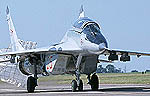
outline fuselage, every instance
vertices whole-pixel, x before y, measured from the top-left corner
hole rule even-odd
[[[71,40],[75,42],[78,46],[84,50],[88,51],[90,53],[95,54],[99,54],[103,52],[105,48],[108,48],[108,44],[104,36],[102,35],[100,26],[94,21],[90,19],[87,17],[82,17],[84,18],[79,18],[74,24],[72,28],[72,29],[67,32],[67,37],[70,38],[71,38]]]

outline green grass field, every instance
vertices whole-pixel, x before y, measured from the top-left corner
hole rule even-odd
[[[150,84],[150,73],[143,74],[139,73],[102,73],[98,74],[100,80],[100,84]],[[59,84],[70,84],[73,79],[75,79],[75,76],[69,75],[50,75],[52,76],[44,77],[39,78],[39,81],[47,81],[51,80],[54,81]],[[87,76],[85,75],[81,75],[81,79],[82,79],[84,83],[87,83]]]
[[[150,84],[150,73],[143,74],[139,73],[99,73],[98,75],[100,82],[100,84]],[[56,82],[58,84],[70,84],[73,79],[75,79],[75,76],[69,75],[49,75],[51,76],[44,77],[40,77],[39,80],[41,82],[48,81],[50,80]],[[81,79],[82,79],[84,83],[87,83],[87,76],[85,75],[81,75]],[[0,83],[2,82],[1,80]]]

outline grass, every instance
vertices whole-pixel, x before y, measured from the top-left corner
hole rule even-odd
[[[143,74],[139,73],[99,73],[98,76],[101,84],[150,84],[150,73]],[[69,75],[51,75],[47,77],[43,77],[39,78],[39,81],[50,81],[48,80],[54,81],[59,84],[70,84],[73,79],[75,79],[75,76]],[[82,79],[84,83],[87,83],[87,76],[85,75],[81,75],[81,79]]]
[[[145,74],[137,73],[121,73],[117,74],[113,73],[115,74],[99,74],[100,82],[102,84],[150,84],[150,73]]]
[[[150,84],[150,73],[142,74],[140,72],[138,73],[99,73],[98,75],[100,82],[100,84]],[[45,82],[50,80],[56,82],[58,84],[70,84],[73,79],[75,79],[75,76],[70,75],[66,74],[67,75],[52,75],[45,77],[40,77],[39,80],[41,82]],[[81,75],[81,79],[82,79],[84,83],[87,83],[87,76],[85,75]],[[0,82],[1,83],[2,83],[1,79]]]

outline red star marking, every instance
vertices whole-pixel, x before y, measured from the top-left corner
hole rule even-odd
[[[52,63],[51,61],[50,68],[51,70],[52,68]]]
[[[13,30],[10,29],[11,33],[13,33]]]
[[[53,56],[48,57],[50,58],[50,65],[49,69],[52,69],[52,63],[51,59]]]
[[[47,71],[49,68],[49,66],[47,66]]]

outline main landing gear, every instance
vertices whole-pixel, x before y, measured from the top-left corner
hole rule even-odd
[[[34,69],[34,77],[30,76],[29,78],[28,76],[27,85],[27,91],[30,93],[34,92],[36,86],[38,86],[37,81],[38,77],[37,76],[37,62],[36,58],[33,59]]]
[[[77,68],[76,72],[75,77],[76,75],[76,80],[72,80],[71,86],[72,84],[71,88],[72,86],[72,90],[74,93],[77,89],[78,87],[78,91],[83,91],[83,82],[80,78],[80,71],[79,67],[80,69],[80,64],[82,59],[82,55],[80,54],[77,59],[76,70]],[[91,89],[94,91],[97,91],[99,87],[99,80],[97,75],[96,74],[95,72],[90,78],[90,76],[89,74],[87,78],[89,82],[87,83],[91,85]]]
[[[27,85],[27,91],[30,93],[34,92],[35,88],[37,85],[37,79],[34,77],[30,76],[29,78],[28,76]]]
[[[89,74],[87,78],[89,82],[87,83],[91,85],[91,89],[94,91],[97,91],[99,87],[99,80],[97,75],[96,74],[95,72],[91,77],[91,79]]]

